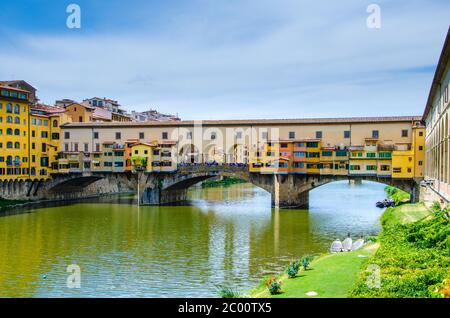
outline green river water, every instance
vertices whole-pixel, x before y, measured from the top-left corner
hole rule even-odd
[[[346,182],[336,182],[318,188],[310,193],[310,210],[280,210],[271,208],[269,194],[249,184],[238,184],[222,188],[192,188],[189,195],[190,203],[184,206],[137,207],[130,196],[113,197],[30,209],[24,213],[0,215],[0,297],[217,297],[217,285],[226,285],[245,293],[257,285],[263,276],[283,270],[290,260],[309,254],[326,252],[331,242],[338,237],[342,239],[350,232],[354,236],[375,234],[380,230],[379,220],[382,210],[375,208],[375,202],[384,198],[383,185],[367,182],[360,185],[351,185]],[[77,264],[81,270],[81,288],[68,288],[66,281],[69,274],[66,270],[70,264]]]

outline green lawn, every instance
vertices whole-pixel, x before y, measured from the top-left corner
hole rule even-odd
[[[282,293],[278,295],[270,295],[266,287],[262,285],[252,293],[252,297],[264,298],[268,297],[289,298],[311,298],[305,294],[312,291],[319,293],[316,297],[339,298],[347,297],[349,292],[354,286],[358,274],[369,256],[373,255],[377,248],[377,244],[371,244],[358,251],[329,254],[321,256],[312,261],[309,270],[305,271],[301,270],[298,274],[296,278],[289,279],[286,274],[280,277],[282,281]],[[366,257],[357,257],[361,255]]]

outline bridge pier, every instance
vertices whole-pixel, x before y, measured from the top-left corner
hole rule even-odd
[[[146,188],[142,193],[140,199],[140,203],[144,205],[157,205],[178,204],[187,201],[187,189],[162,190],[157,187],[154,188]]]

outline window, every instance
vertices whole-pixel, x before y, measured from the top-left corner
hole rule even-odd
[[[78,152],[78,143],[74,143],[73,146],[74,144],[74,151],[77,152]]]
[[[444,99],[445,103],[448,103],[449,100],[448,95],[449,95],[448,92],[448,84],[445,88],[444,95]]]
[[[305,152],[301,152],[298,151],[294,152],[294,157],[305,157],[306,155],[306,153]]]
[[[407,172],[410,173],[412,172],[412,169],[411,168],[407,168]]]
[[[388,165],[381,165],[380,168],[381,171],[390,171],[390,166]]]
[[[20,114],[20,107],[17,103],[15,106],[14,104],[14,113],[16,114]]]
[[[216,134],[217,133],[213,132],[211,134],[211,140],[215,140],[216,138]]]
[[[167,140],[168,138],[168,132],[162,132],[162,138],[163,140]]]
[[[239,139],[243,138],[242,137],[242,132],[237,132],[236,134],[236,138]]]
[[[69,151],[69,144],[67,143],[65,143],[64,146],[65,151]]]
[[[192,138],[192,132],[187,132],[186,139],[191,140]]]
[[[295,146],[296,147],[302,148],[305,147],[305,143],[303,142],[299,142],[301,143],[296,143]]]
[[[41,134],[41,138],[48,138],[48,132],[46,131],[42,131]]]
[[[281,143],[280,146],[282,148],[287,148],[288,146],[288,144],[286,143]]]
[[[393,172],[396,173],[401,173],[402,169],[400,168],[393,168]]]
[[[6,134],[9,135],[13,135],[13,130],[10,128],[9,127],[6,131]]]
[[[303,162],[293,162],[293,168],[303,168],[305,167],[305,163]]]
[[[369,171],[375,171],[377,170],[377,166],[375,165],[366,165],[366,170]]]
[[[47,147],[46,149],[46,143],[42,143],[41,146],[41,150],[42,152],[46,152]]]
[[[317,148],[318,146],[318,142],[307,142],[306,144],[307,148]]]
[[[367,158],[375,158],[376,157],[376,153],[372,152],[369,152],[365,155],[367,155]]]
[[[10,103],[6,105],[6,112],[8,113],[12,113],[12,103],[11,105]]]
[[[349,137],[350,139],[351,133],[350,131],[344,131],[344,138],[348,139]]]
[[[289,139],[295,139],[295,132],[289,132]]]
[[[145,137],[145,136],[144,132],[139,132],[139,139],[144,139]]]
[[[333,152],[331,151],[322,151],[322,156],[326,157],[330,157],[333,156]]]
[[[93,138],[95,139],[99,139],[99,133],[98,132],[94,132],[93,134]]]
[[[52,133],[52,140],[59,140],[59,135],[60,137],[59,133]]]
[[[16,136],[20,136],[20,130],[19,129],[15,129],[14,131],[14,135]]]
[[[316,131],[316,137],[317,139],[321,139],[322,137],[322,131]]]
[[[16,149],[20,149],[20,143],[19,142],[15,142],[14,144],[14,148]]]
[[[408,137],[408,130],[402,130],[401,136],[404,137]]]
[[[70,132],[64,132],[64,139],[70,139]]]
[[[53,120],[53,127],[58,127],[58,120],[54,119],[56,120]]]
[[[419,137],[420,135],[422,138],[423,134],[423,131],[420,131],[419,133]]]
[[[422,151],[423,150],[423,146],[419,146],[419,150]]]
[[[307,152],[306,156],[308,157],[306,158],[320,158],[320,153],[318,152]]]
[[[84,152],[89,152],[89,144],[88,143],[84,143]]]
[[[372,133],[372,138],[379,138],[379,131],[377,130],[373,130]]]
[[[347,151],[338,150],[337,152],[336,150],[336,157],[343,157],[347,156]]]
[[[423,166],[423,161],[418,161],[418,165],[421,166]]]
[[[19,117],[15,117],[14,119],[14,123],[16,124],[20,124],[20,118]]]
[[[350,170],[353,171],[357,171],[361,170],[359,165],[350,165]]]
[[[116,140],[120,140],[121,138],[121,133],[120,132],[116,132],[115,135]]]
[[[268,138],[268,132],[262,132],[262,138],[263,140],[267,140]]]

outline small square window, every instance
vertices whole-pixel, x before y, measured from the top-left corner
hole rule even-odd
[[[349,137],[350,139],[351,133],[350,131],[344,131],[344,138],[348,139]]]
[[[295,139],[295,132],[289,132],[289,139]]]
[[[139,132],[139,139],[144,139],[145,137],[145,136],[144,132]]]
[[[402,137],[408,137],[408,130],[402,130]]]
[[[321,139],[322,137],[322,131],[316,131],[316,137],[317,139]]]
[[[168,138],[168,132],[162,132],[162,138],[163,140],[167,140]]]

